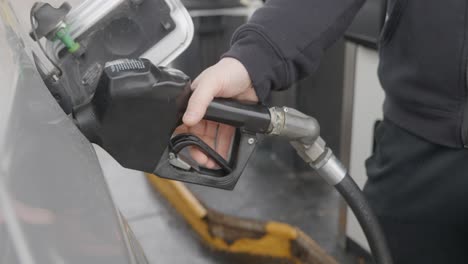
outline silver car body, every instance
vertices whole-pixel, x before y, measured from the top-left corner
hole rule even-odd
[[[27,34],[29,10],[34,1],[27,0],[15,1],[0,0],[0,197],[0,263],[10,264],[61,263],[111,263],[115,264],[134,263],[145,263],[145,259],[115,206],[93,148],[55,101],[41,79],[31,59],[31,52],[34,46]],[[152,62],[166,64],[185,48],[191,37],[193,30],[189,21],[181,29],[182,34],[173,46],[178,46],[156,61]],[[180,21],[187,21],[188,14],[178,0],[167,0]],[[70,1],[76,5],[82,1]]]

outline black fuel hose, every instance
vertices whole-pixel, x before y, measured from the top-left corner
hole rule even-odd
[[[390,251],[386,239],[378,221],[377,218],[370,207],[362,192],[353,179],[348,175],[339,183],[335,187],[345,200],[354,213],[364,232],[369,244],[374,260],[376,264],[391,264],[393,263]]]

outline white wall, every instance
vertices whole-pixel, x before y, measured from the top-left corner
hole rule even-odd
[[[378,57],[377,51],[358,46],[357,50],[356,59],[354,97],[354,105],[352,121],[352,130],[350,160],[350,173],[361,188],[363,187],[367,179],[365,167],[365,160],[371,155],[373,140],[373,131],[375,121],[383,118],[382,106],[384,98],[384,93],[379,82],[377,77]],[[367,242],[361,229],[353,213],[348,209],[347,233],[348,237],[359,243],[364,248],[369,249]]]

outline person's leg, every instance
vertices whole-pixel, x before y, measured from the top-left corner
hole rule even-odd
[[[369,178],[365,187],[364,192],[381,223],[389,243],[395,263],[402,264],[409,263],[413,264],[424,263],[468,263],[468,159],[468,150],[448,148],[431,143],[410,133],[388,121],[384,121],[377,129],[376,138],[377,143],[375,152],[366,164]]]

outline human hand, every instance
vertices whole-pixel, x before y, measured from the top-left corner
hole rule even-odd
[[[184,125],[180,127],[175,131],[178,133],[190,133],[199,137],[226,159],[230,148],[235,129],[229,126],[210,121],[202,120],[206,112],[207,108],[214,98],[218,97],[223,98],[232,98],[237,100],[258,102],[258,98],[252,84],[249,74],[243,65],[237,60],[233,58],[223,58],[218,63],[202,72],[194,81],[192,84],[193,93],[189,101],[187,109],[183,119]],[[197,149],[193,148],[190,151],[193,158],[196,161],[202,166],[209,168],[213,168],[217,165],[203,153]]]

